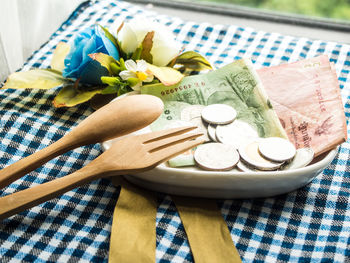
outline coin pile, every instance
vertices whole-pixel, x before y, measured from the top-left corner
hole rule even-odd
[[[313,159],[314,154],[311,148],[296,149],[292,143],[285,139],[277,137],[260,138],[255,128],[248,123],[238,119],[236,110],[230,106],[225,104],[213,104],[208,106],[198,105],[192,105],[183,109],[181,113],[181,121],[174,125],[184,125],[189,122],[197,126],[204,134],[205,144],[198,146],[193,155],[194,163],[200,168],[205,170],[220,171],[226,171],[235,168],[241,171],[271,171],[285,169],[293,169],[303,167],[309,164]]]

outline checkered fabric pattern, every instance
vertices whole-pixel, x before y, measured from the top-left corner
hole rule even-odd
[[[221,201],[219,205],[243,262],[350,262],[350,178],[349,161],[350,145],[347,141],[340,147],[338,155],[329,166],[308,185],[291,193],[269,198]],[[257,67],[276,65],[325,54],[335,63],[340,85],[347,121],[350,116],[350,45],[299,38],[234,26],[184,21],[178,18],[160,15],[129,3],[109,0],[84,2],[38,51],[34,52],[21,70],[27,70],[33,67],[48,68],[54,47],[61,41],[67,41],[79,30],[97,23],[107,27],[117,20],[127,20],[137,16],[155,18],[172,29],[187,50],[196,50],[208,58],[217,68],[243,57],[251,57]],[[98,180],[69,192],[57,198],[12,217],[0,223],[0,262],[107,262],[113,210],[120,191],[107,180]],[[87,104],[72,108],[54,108],[51,103],[58,89],[46,90],[0,90],[0,169],[54,142],[92,112]],[[174,204],[169,196],[160,194],[157,218],[157,239],[156,262],[194,262],[187,238]],[[101,153],[101,145],[89,145],[69,152],[53,160],[4,189],[0,190],[0,194],[4,195],[63,176],[82,167]]]

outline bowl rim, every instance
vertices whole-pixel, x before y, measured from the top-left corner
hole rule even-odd
[[[273,173],[273,176],[281,176],[295,174],[307,174],[313,172],[317,170],[324,169],[330,164],[335,157],[338,151],[339,146],[332,149],[320,160],[305,167],[288,170],[266,171],[260,171],[244,172],[229,170],[231,171],[212,171],[202,170],[188,169],[188,167],[169,167],[162,163],[146,173],[164,173],[171,174],[174,176],[182,176],[190,173],[193,176],[201,176],[202,178],[207,177],[218,176],[227,178],[232,177],[238,177],[244,175],[245,177],[250,176],[271,176]],[[106,141],[101,143],[103,151],[107,150],[110,146],[106,143],[110,141]]]
[[[239,176],[243,175],[246,176],[263,176],[272,175],[277,176],[290,175],[294,173],[297,174],[307,174],[312,172],[316,170],[323,169],[330,164],[335,157],[338,151],[338,147],[331,150],[319,161],[305,167],[288,170],[266,171],[255,171],[249,172],[231,171],[233,170],[227,171],[217,171],[195,170],[189,170],[185,168],[179,168],[181,167],[176,168],[164,166],[157,166],[152,170],[159,172],[166,172],[171,173],[174,175],[178,175],[185,174],[190,172],[192,175],[196,176],[198,175],[208,177],[212,176],[212,175],[224,177]]]

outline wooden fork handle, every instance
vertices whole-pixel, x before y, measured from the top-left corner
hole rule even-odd
[[[0,220],[1,220],[44,202],[54,198],[87,182],[92,181],[105,175],[109,176],[108,172],[104,172],[101,168],[90,163],[90,164],[73,173],[63,177],[17,192],[0,198]]]
[[[34,170],[50,160],[56,157],[69,150],[74,149],[75,146],[71,137],[73,136],[66,136],[45,148],[42,149],[0,170],[0,189],[5,187],[21,177]]]

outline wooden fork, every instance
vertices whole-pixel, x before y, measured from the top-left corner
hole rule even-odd
[[[128,134],[132,132],[140,129],[150,124],[159,117],[163,110],[163,102],[157,97],[149,95],[133,95],[119,99],[108,104],[91,114],[63,137],[59,140],[40,150],[0,170],[0,188],[5,187],[19,178],[41,166],[48,161],[64,153],[84,145],[93,144]]]
[[[111,148],[106,151],[94,160],[84,167],[71,174],[34,187],[23,190],[0,198],[0,220],[1,220],[46,201],[58,196],[74,188],[99,178],[127,174],[137,173],[152,169],[161,163],[174,156],[192,148],[204,142],[201,138],[197,138],[203,133],[195,132],[188,132],[198,127],[183,127],[178,128],[149,133],[136,136],[132,136],[121,139],[112,144]]]

